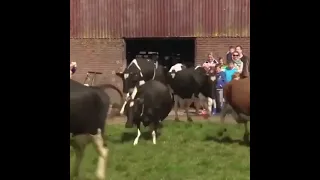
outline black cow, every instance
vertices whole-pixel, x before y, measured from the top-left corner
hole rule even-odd
[[[206,108],[208,109],[212,104],[213,92],[215,77],[213,74],[207,74],[206,70],[202,67],[198,66],[196,67],[186,68],[182,68],[176,72],[176,70],[168,72],[168,76],[171,77],[170,83],[170,87],[172,88],[174,96],[175,102],[174,106],[175,116],[175,120],[180,120],[177,113],[178,109],[178,101],[184,98],[186,104],[185,108],[187,116],[188,121],[192,121],[192,119],[189,115],[189,107],[192,102],[192,96],[199,100],[199,96],[203,96],[207,98],[209,102]]]
[[[70,79],[70,144],[74,149],[76,157],[74,168],[72,172],[71,177],[77,177],[79,174],[79,169],[82,158],[83,158],[85,146],[90,142],[94,143],[96,150],[99,156],[98,160],[98,164],[97,168],[96,175],[99,179],[105,179],[106,162],[108,154],[108,149],[105,144],[103,138],[105,123],[107,117],[109,106],[110,98],[103,90],[98,87],[87,87],[80,83]]]
[[[167,69],[160,65],[156,65],[152,59],[139,58],[132,60],[132,61],[124,71],[116,74],[122,79],[123,83],[123,91],[126,95],[126,98],[128,98],[131,92],[131,98],[134,99],[136,95],[136,91],[132,92],[133,89],[142,85],[146,82],[150,80],[157,80],[165,84],[167,79],[166,72],[167,74]],[[123,114],[124,108],[126,106],[127,102],[126,100],[122,108],[120,113]]]
[[[155,78],[156,70],[156,65],[155,65],[153,60],[149,59],[141,58],[136,58],[131,61],[131,62],[123,72],[117,73],[116,74],[123,79],[123,92],[128,95],[128,94],[135,86],[144,84],[147,81]]]
[[[167,117],[171,110],[173,105],[173,101],[172,96],[168,87],[162,83],[158,81],[154,80],[150,80],[145,83],[137,88],[137,93],[134,99],[129,99],[125,109],[127,117],[126,127],[133,127],[133,124],[137,125],[138,131],[137,137],[135,139],[133,144],[136,145],[138,144],[138,141],[141,134],[140,129],[141,122],[145,127],[148,126],[150,127],[150,131],[152,131],[153,144],[156,144],[156,134],[161,122]]]

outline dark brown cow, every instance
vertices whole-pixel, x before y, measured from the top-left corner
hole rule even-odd
[[[221,118],[221,123],[224,124],[226,114],[231,114],[238,124],[239,123],[243,123],[245,127],[244,140],[244,141],[248,142],[249,140],[249,131],[247,125],[250,120],[250,78],[244,78],[246,79],[234,80],[233,80],[229,83],[225,85],[223,91],[225,100],[225,104],[222,110],[220,118]],[[226,131],[225,127],[223,131]]]

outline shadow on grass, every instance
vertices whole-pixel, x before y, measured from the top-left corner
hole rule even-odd
[[[226,144],[230,144],[237,143],[242,146],[245,146],[250,147],[250,142],[246,142],[242,140],[237,139],[233,139],[228,136],[224,136],[219,138],[214,136],[205,136],[207,137],[203,140],[206,141],[213,141],[219,143]]]

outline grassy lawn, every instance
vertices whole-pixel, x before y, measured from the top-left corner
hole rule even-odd
[[[136,128],[130,129],[124,129],[124,125],[109,125],[106,129],[108,140],[109,152],[107,174],[107,180],[191,180],[246,180],[250,179],[250,148],[237,142],[223,143],[213,139],[221,126],[217,123],[203,122],[193,122],[195,123],[166,121],[162,130],[161,128],[161,135],[157,140],[157,144],[153,146],[150,133],[145,134],[150,137],[141,136],[137,146],[133,146],[133,141],[136,135]],[[82,164],[80,176],[84,179],[95,179],[94,175],[97,159],[97,155],[91,144],[87,147],[84,160]],[[227,125],[229,137],[234,140],[238,140],[242,139],[244,130],[243,126],[235,125]],[[74,154],[70,153],[71,166],[74,161]],[[147,132],[148,128],[143,128],[141,132]]]

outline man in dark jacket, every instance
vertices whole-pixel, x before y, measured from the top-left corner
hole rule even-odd
[[[226,56],[227,64],[228,64],[233,61],[232,56],[232,55],[235,50],[236,49],[232,46],[229,47],[229,51],[228,51]]]
[[[239,44],[237,47],[236,45],[236,50],[239,54],[241,56],[239,56],[241,60],[243,63],[243,68],[242,72],[240,76],[242,77],[240,78],[245,78],[250,76],[250,68],[249,70],[250,64],[249,66],[250,62],[249,57],[243,54],[243,49]]]
[[[215,91],[216,109],[216,113],[220,113],[221,112],[221,108],[223,104],[223,87],[226,83],[226,73],[221,70],[222,66],[223,65],[217,65],[215,71],[216,69],[216,82]]]

